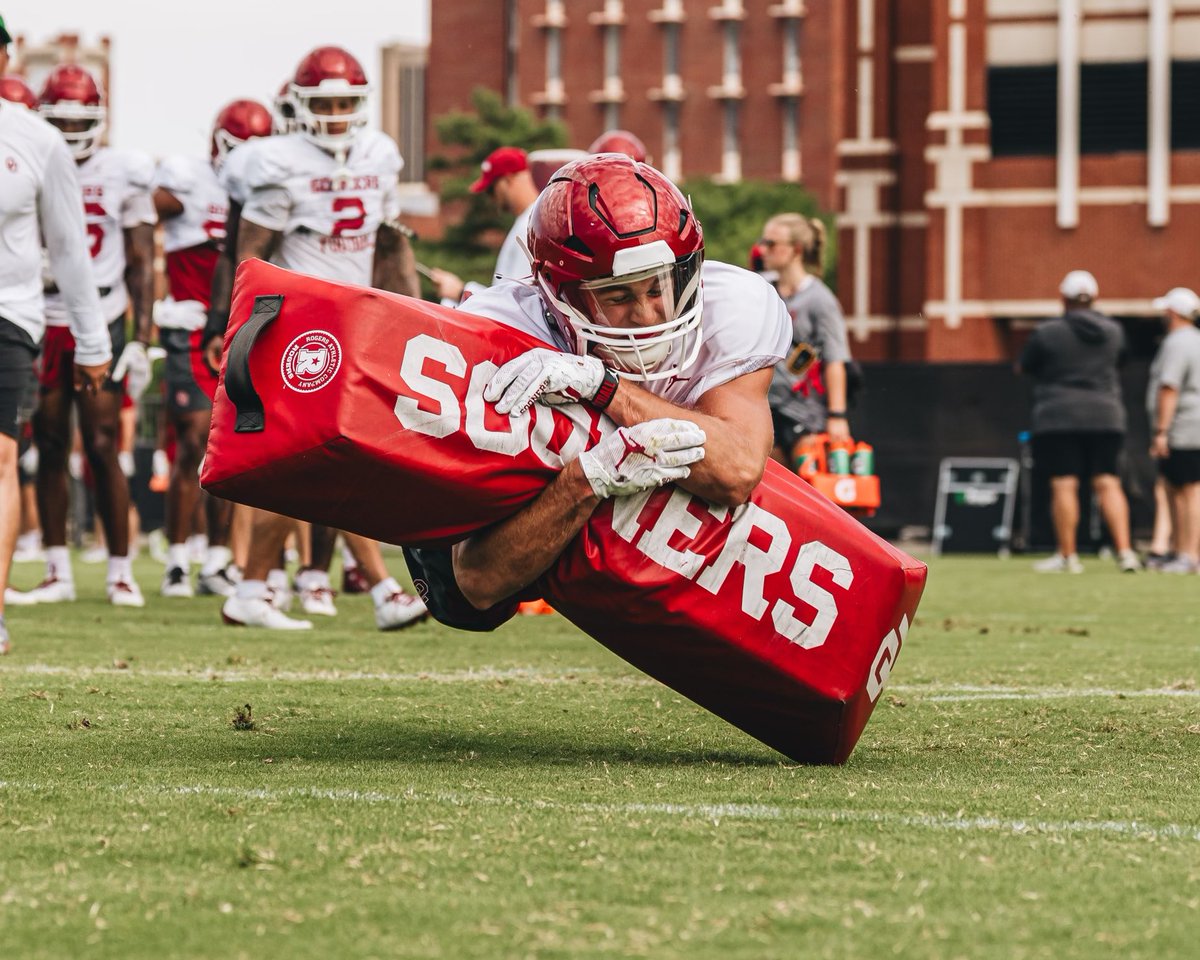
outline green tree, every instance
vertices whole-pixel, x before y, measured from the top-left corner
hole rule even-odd
[[[826,223],[828,240],[826,245],[824,278],[831,287],[835,285],[837,256],[835,227],[832,214],[821,210],[812,195],[800,185],[780,182],[744,181],[732,184],[722,184],[704,179],[693,179],[680,184],[681,190],[690,197],[697,216],[704,229],[706,258],[746,266],[751,246],[760,236],[766,220],[777,213],[797,212],[809,217],[818,216]]]
[[[443,204],[466,204],[463,219],[447,228],[444,242],[448,245],[479,249],[481,237],[490,230],[507,230],[511,223],[510,217],[497,211],[487,197],[469,193],[469,185],[478,176],[480,163],[495,149],[501,146],[518,146],[528,151],[565,146],[567,142],[566,128],[557,121],[542,121],[526,108],[507,106],[497,92],[477,87],[472,94],[473,112],[453,112],[436,119],[435,125],[440,141],[450,147],[458,147],[452,155],[442,154],[431,159],[432,168],[450,173],[443,183],[440,196]]]

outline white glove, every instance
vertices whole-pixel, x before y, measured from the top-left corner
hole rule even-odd
[[[140,341],[130,341],[124,348],[111,373],[111,379],[115,382],[121,382],[128,374],[127,392],[134,401],[138,401],[151,382],[152,376],[152,362],[165,356],[165,351],[160,347],[148,347]]]
[[[605,373],[604,364],[597,357],[573,355],[544,348],[534,348],[504,364],[493,376],[484,391],[484,399],[495,404],[496,412],[503,415],[512,412],[521,415],[535,402],[547,404],[563,404],[591,400],[599,390]]]
[[[620,427],[593,448],[580,455],[579,462],[595,494],[602,498],[629,495],[689,477],[690,465],[704,458],[706,436],[702,429],[691,421],[671,419],[655,419],[628,427]]]

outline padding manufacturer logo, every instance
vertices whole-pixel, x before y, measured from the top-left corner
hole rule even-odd
[[[327,385],[336,375],[341,366],[342,352],[338,339],[325,331],[311,330],[293,339],[284,352],[281,362],[281,373],[286,386],[300,393],[311,393]]]

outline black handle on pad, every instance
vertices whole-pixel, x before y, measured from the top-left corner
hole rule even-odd
[[[235,407],[237,414],[235,432],[262,432],[265,426],[262,401],[252,382],[249,365],[250,354],[260,333],[279,315],[284,297],[280,295],[264,295],[255,297],[253,310],[248,321],[241,326],[231,341],[226,362],[225,385],[227,395]]]

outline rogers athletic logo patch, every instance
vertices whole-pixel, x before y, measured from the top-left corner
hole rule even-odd
[[[286,386],[300,393],[310,393],[322,388],[332,380],[340,368],[342,353],[338,340],[326,331],[313,330],[296,337],[285,349],[281,362],[281,375]]]

